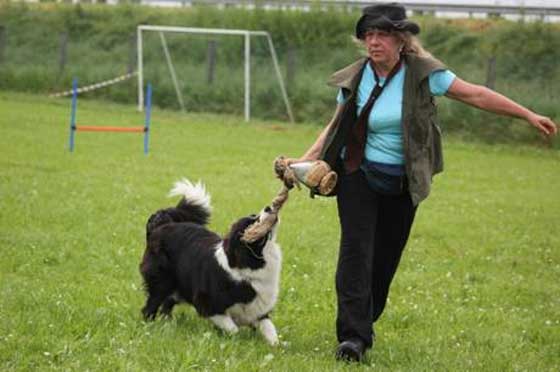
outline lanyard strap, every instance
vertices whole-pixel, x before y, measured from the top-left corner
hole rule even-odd
[[[350,173],[358,169],[362,161],[364,154],[366,139],[366,129],[369,116],[375,102],[382,92],[399,70],[402,63],[402,57],[399,60],[388,74],[382,87],[379,82],[379,78],[375,69],[371,64],[371,60],[368,62],[372,68],[376,82],[376,84],[371,93],[365,105],[357,119],[356,123],[351,129],[346,141],[345,168],[347,173]]]

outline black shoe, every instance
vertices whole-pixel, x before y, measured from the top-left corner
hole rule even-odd
[[[351,362],[360,362],[364,355],[365,350],[365,346],[363,342],[359,340],[349,340],[340,343],[337,348],[335,356],[337,360],[341,360]]]

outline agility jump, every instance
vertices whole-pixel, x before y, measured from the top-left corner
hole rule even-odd
[[[151,102],[152,90],[150,82],[147,84],[146,91],[145,118],[144,126],[127,127],[113,126],[76,125],[77,97],[79,90],[77,86],[77,79],[74,77],[72,88],[72,102],[70,124],[69,147],[69,151],[73,153],[74,147],[74,142],[75,132],[79,131],[100,132],[137,132],[144,133],[144,154],[148,154],[149,148],[150,118],[151,120]]]

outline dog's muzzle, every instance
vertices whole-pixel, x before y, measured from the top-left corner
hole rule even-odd
[[[273,221],[274,226],[278,221],[278,214],[273,212],[271,206],[267,206],[260,212],[259,217],[259,222],[262,222],[266,220]]]

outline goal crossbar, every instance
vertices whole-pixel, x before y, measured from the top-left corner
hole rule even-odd
[[[142,32],[147,31],[160,32],[160,36],[164,32],[187,33],[205,35],[223,35],[240,36],[244,37],[245,48],[244,49],[244,84],[244,112],[246,121],[250,121],[250,40],[251,36],[259,36],[267,38],[270,53],[288,115],[291,122],[294,122],[293,114],[279,66],[276,51],[271,37],[269,33],[265,31],[257,31],[230,29],[222,29],[202,28],[150,25],[138,25],[137,30],[138,86],[138,110],[142,111],[144,102],[143,89],[143,55]],[[172,71],[172,78],[178,94],[178,85],[169,55],[166,51],[166,56],[170,70]],[[166,44],[162,35],[162,45]],[[165,45],[163,50],[168,50]],[[182,102],[181,98],[178,99]]]

